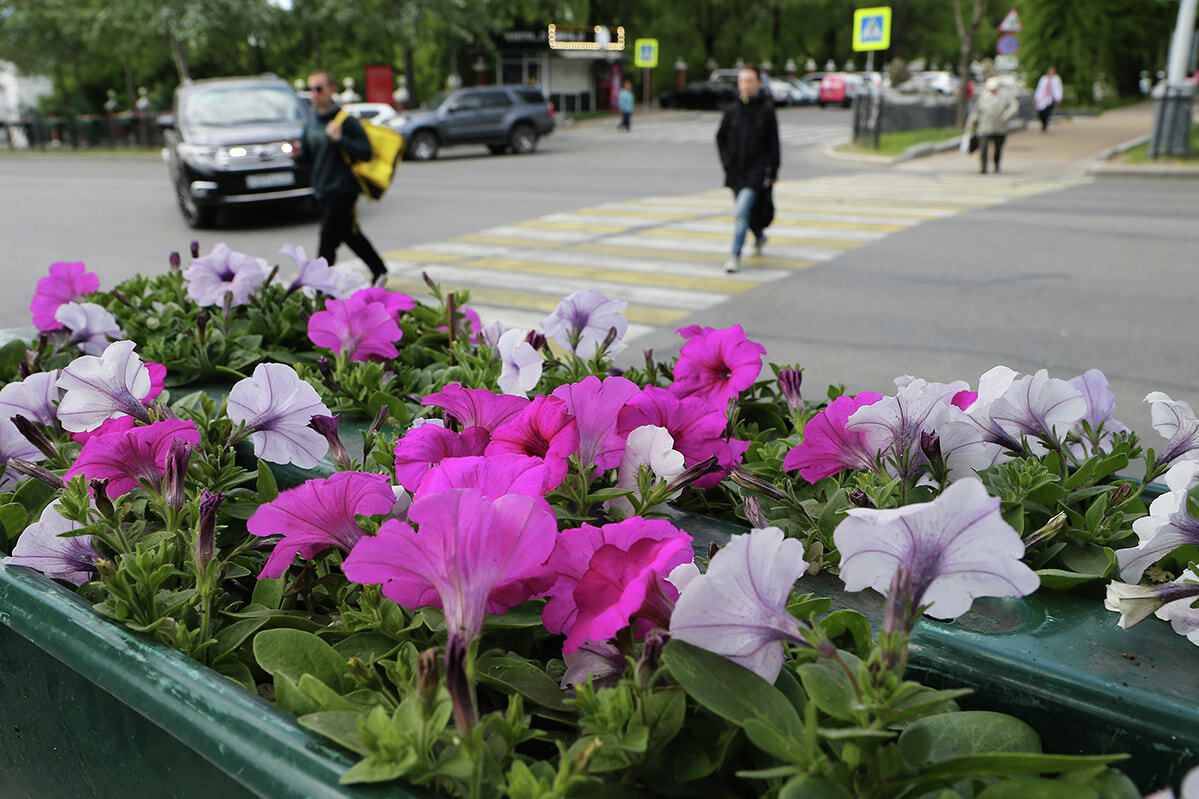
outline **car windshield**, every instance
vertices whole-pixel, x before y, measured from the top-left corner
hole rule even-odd
[[[301,120],[301,106],[294,92],[283,88],[238,86],[206,89],[193,92],[187,98],[183,116],[192,124],[215,127],[228,127],[247,124],[263,124],[293,122]]]
[[[425,102],[422,107],[428,110],[435,110],[444,104],[451,94],[449,91],[445,91],[436,95]]]

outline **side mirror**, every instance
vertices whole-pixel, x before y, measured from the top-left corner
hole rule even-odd
[[[446,109],[447,113],[454,113],[462,109],[457,102],[447,104]]]

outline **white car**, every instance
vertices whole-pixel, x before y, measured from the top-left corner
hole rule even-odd
[[[373,103],[362,102],[344,104],[341,108],[358,119],[397,130],[405,123],[406,119],[387,103]]]

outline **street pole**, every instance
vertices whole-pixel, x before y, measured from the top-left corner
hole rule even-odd
[[[1175,30],[1171,41],[1166,82],[1161,96],[1156,98],[1157,107],[1154,119],[1155,124],[1151,139],[1150,154],[1153,158],[1159,155],[1185,156],[1189,155],[1190,124],[1195,88],[1185,80],[1190,59],[1192,34],[1194,29],[1199,0],[1181,0]]]
[[[651,88],[651,81],[652,69],[647,67],[643,69],[643,103],[646,111],[650,109],[652,89]]]

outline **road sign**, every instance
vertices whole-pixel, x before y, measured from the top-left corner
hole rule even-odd
[[[1020,44],[1018,38],[1011,33],[1002,33],[997,42],[997,52],[1001,55],[1013,55],[1019,48]]]
[[[891,7],[858,8],[854,13],[853,51],[871,51],[888,49],[890,43]]]
[[[1017,9],[1013,7],[1004,18],[998,27],[999,31],[1007,33],[1017,33],[1022,31],[1022,26]]]
[[[640,68],[656,68],[658,64],[658,39],[637,39],[634,44],[634,66]]]

